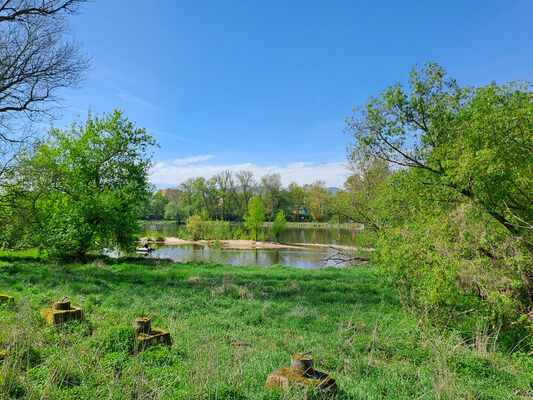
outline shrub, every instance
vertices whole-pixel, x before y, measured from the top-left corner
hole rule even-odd
[[[248,206],[248,211],[244,216],[245,226],[249,229],[254,240],[258,240],[258,235],[260,234],[263,224],[265,220],[265,207],[259,196],[256,195],[249,201]]]
[[[191,236],[194,241],[200,240],[202,237],[202,220],[200,216],[196,215],[191,215],[193,216],[188,217],[186,221],[186,229],[187,231]]]
[[[273,222],[272,229],[272,233],[277,240],[279,236],[285,232],[286,228],[286,220],[285,215],[283,210],[280,210],[277,214]]]

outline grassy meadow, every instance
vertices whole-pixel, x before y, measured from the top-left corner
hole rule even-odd
[[[33,254],[2,253],[0,265],[0,293],[16,296],[16,306],[0,305],[0,348],[8,349],[8,355],[0,364],[0,392],[4,398],[59,399],[260,399],[305,398],[302,393],[287,394],[264,390],[267,374],[289,363],[291,353],[312,351],[317,369],[334,374],[339,386],[337,399],[533,399],[533,359],[519,352],[496,348],[492,336],[473,331],[472,337],[458,337],[452,332],[438,333],[405,311],[393,289],[368,266],[341,269],[303,270],[287,267],[241,267],[211,264],[181,264],[150,260],[97,260],[86,264],[62,264],[36,259]],[[172,338],[172,347],[154,347],[133,355],[131,322],[140,315],[152,316],[152,326],[170,330]],[[39,318],[39,310],[65,297],[84,309],[86,320],[57,327],[46,326]],[[322,393],[309,393],[308,399],[324,397]]]

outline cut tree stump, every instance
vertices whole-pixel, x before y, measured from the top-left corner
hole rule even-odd
[[[40,312],[41,319],[42,317],[48,325],[56,325],[65,323],[71,321],[76,320],[80,320],[84,319],[83,310],[79,307],[72,306],[69,301],[60,301],[54,303],[53,307],[49,308],[42,309]]]
[[[147,317],[140,317],[135,319],[133,322],[133,327],[140,333],[149,334],[151,330],[151,318]]]
[[[313,357],[303,354],[295,354],[291,356],[291,366],[280,368],[269,375],[266,382],[265,387],[268,388],[280,389],[284,391],[288,391],[295,387],[306,390],[309,389],[336,390],[337,386],[336,382],[332,375],[319,371],[315,370],[313,364]]]
[[[4,294],[0,294],[0,304],[14,304],[14,298],[15,297]]]
[[[169,331],[157,328],[151,326],[151,318],[147,317],[138,317],[133,322],[133,326],[136,330],[137,338],[138,343],[141,350],[152,344],[156,344],[171,345],[171,340]]]

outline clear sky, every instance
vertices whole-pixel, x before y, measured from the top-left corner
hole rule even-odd
[[[122,108],[127,117],[153,134],[161,146],[155,153],[156,164],[150,180],[160,187],[175,186],[190,176],[209,176],[224,169],[251,169],[258,177],[266,173],[280,172],[286,186],[293,180],[301,184],[323,179],[330,186],[341,186],[345,179],[346,146],[351,138],[343,132],[345,118],[354,106],[361,104],[393,82],[405,80],[413,64],[434,61],[442,65],[462,85],[476,85],[520,79],[533,80],[533,0],[432,1],[240,0],[189,0],[95,0],[86,5],[80,14],[71,18],[74,34],[92,58],[93,66],[81,88],[62,92],[66,108],[56,126],[66,125],[79,116],[84,119],[89,106],[96,114]]]

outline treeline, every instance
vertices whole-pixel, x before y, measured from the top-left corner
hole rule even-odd
[[[318,181],[310,185],[299,185],[293,182],[286,188],[282,187],[281,174],[267,174],[257,181],[251,171],[240,171],[234,174],[230,171],[224,171],[208,179],[203,177],[191,178],[183,182],[176,188],[157,190],[149,200],[142,211],[143,218],[155,220],[165,219],[179,222],[183,222],[191,215],[202,215],[203,220],[242,221],[247,211],[249,202],[253,196],[258,195],[265,206],[267,220],[272,221],[279,211],[284,211],[288,221],[298,221],[339,222],[340,217],[334,205],[337,193],[327,187],[323,181]]]
[[[371,262],[400,290],[404,304],[413,306],[439,326],[454,326],[473,341],[500,339],[527,352],[531,351],[533,327],[533,97],[530,84],[521,82],[473,88],[460,86],[435,64],[427,64],[423,69],[413,69],[407,88],[400,84],[393,85],[361,107],[347,120],[349,132],[353,134],[354,142],[350,149],[350,158],[359,171],[348,181],[346,190],[340,194],[339,210],[346,216],[365,225],[365,234],[356,237],[360,244],[376,249],[370,255]]]

